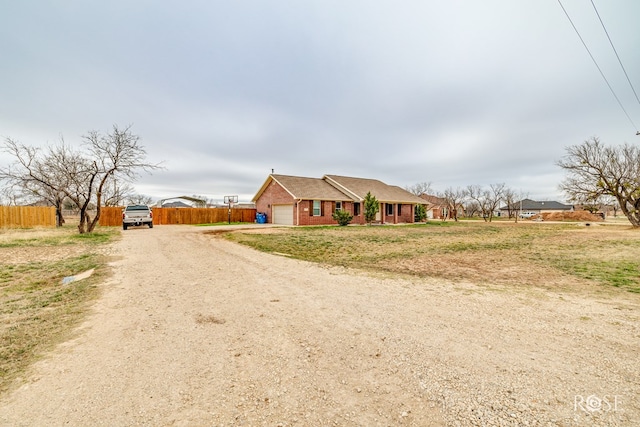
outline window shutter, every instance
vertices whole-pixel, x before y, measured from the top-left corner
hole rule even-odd
[[[336,202],[334,202],[336,201],[332,202],[332,214],[335,213],[336,209]]]
[[[324,203],[325,205],[324,201],[320,201],[320,208],[321,206],[320,212],[320,216],[324,216]]]

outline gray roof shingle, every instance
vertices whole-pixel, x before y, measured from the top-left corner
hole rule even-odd
[[[388,203],[425,204],[424,200],[397,186],[388,185],[378,180],[334,175],[326,175],[322,178],[313,178],[275,174],[271,174],[254,197],[253,201],[257,200],[272,180],[278,183],[295,199],[316,200],[351,201],[362,202],[369,191],[379,202]]]
[[[335,185],[342,190],[353,195],[354,199],[359,201],[363,200],[369,191],[379,202],[418,204],[423,204],[424,200],[405,190],[400,187],[386,184],[378,180],[372,179],[349,177],[334,175],[325,175],[324,178],[328,180],[331,184]]]
[[[331,200],[342,201],[353,200],[353,198],[334,187],[322,179],[272,174],[271,177],[293,195],[295,199],[318,200]]]
[[[521,201],[515,202],[513,205],[515,209],[530,210],[572,210],[574,206],[560,203],[556,201],[536,201],[529,199],[524,199]],[[506,205],[500,208],[502,210],[508,210]]]

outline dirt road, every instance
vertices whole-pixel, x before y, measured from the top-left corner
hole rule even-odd
[[[96,425],[201,426],[317,426],[460,425],[505,426],[640,425],[640,299],[636,294],[600,295],[555,294],[545,290],[520,290],[432,280],[383,277],[296,261],[283,256],[260,253],[205,233],[207,228],[183,226],[130,229],[111,249],[112,255],[123,257],[114,263],[114,275],[104,286],[104,293],[74,339],[66,343],[33,367],[23,385],[0,401],[0,424],[16,426]]]

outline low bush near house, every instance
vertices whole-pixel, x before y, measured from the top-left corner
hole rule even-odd
[[[352,221],[353,217],[350,213],[344,210],[337,210],[332,214],[333,219],[337,221],[340,226],[346,226]]]

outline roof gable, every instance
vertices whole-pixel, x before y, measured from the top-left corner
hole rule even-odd
[[[354,200],[351,196],[330,185],[324,179],[272,174],[271,173],[261,188],[252,200],[256,201],[268,186],[271,181],[276,182],[295,199],[303,200],[328,200],[341,201]]]
[[[424,204],[424,200],[399,187],[386,184],[378,180],[372,179],[349,177],[334,175],[326,175],[322,178],[313,178],[274,174],[270,174],[252,200],[256,202],[272,182],[276,182],[295,199],[303,200],[363,201],[369,191],[379,201],[385,203]]]

